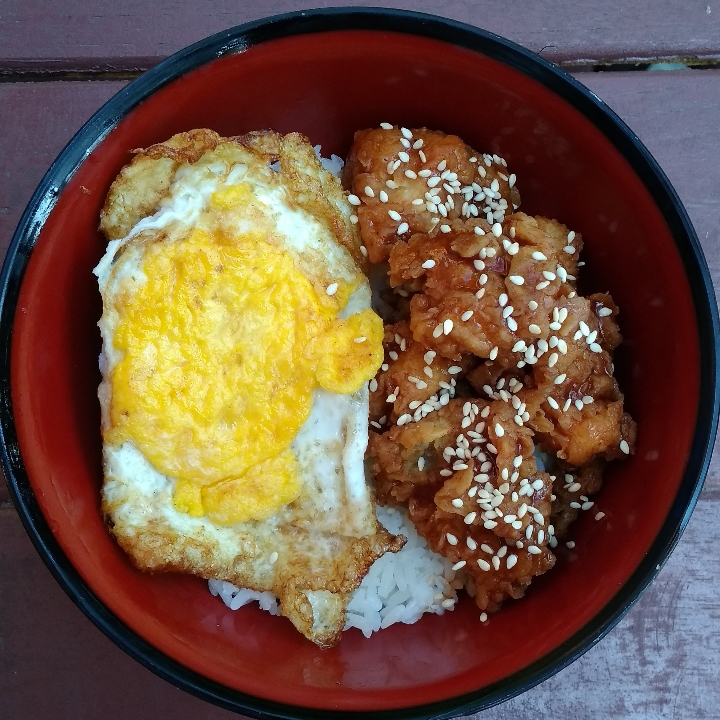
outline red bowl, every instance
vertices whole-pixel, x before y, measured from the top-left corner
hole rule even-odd
[[[463,25],[414,13],[368,10],[322,10],[275,18],[223,32],[180,52],[125,88],[86,124],[51,167],[24,214],[9,251],[2,275],[2,445],[6,472],[17,508],[38,551],[69,595],[102,630],[131,655],[169,681],[221,706],[262,717],[444,717],[476,711],[519,693],[552,674],[597,642],[635,601],[668,556],[688,520],[706,473],[718,416],[717,366],[718,318],[709,275],[695,234],[679,199],[652,157],[617,116],[580,84],[539,57],[497,36]],[[474,147],[504,156],[519,179],[525,212],[555,217],[584,234],[586,290],[611,292],[623,311],[619,321],[626,341],[617,354],[617,374],[640,432],[635,456],[613,466],[596,504],[607,516],[599,523],[588,513],[571,529],[576,549],[559,548],[557,568],[534,582],[525,600],[510,603],[485,626],[469,598],[445,616],[426,616],[413,626],[396,625],[367,639],[353,629],[331,650],[320,650],[292,629],[289,622],[248,606],[233,613],[208,593],[205,581],[185,576],[143,574],[134,569],[106,530],[99,513],[101,443],[97,402],[100,298],[92,271],[106,245],[97,229],[99,212],[111,181],[130,157],[128,150],[159,142],[178,132],[202,126],[230,136],[261,128],[302,132],[327,153],[346,154],[356,130],[382,121],[435,128],[459,135]]]

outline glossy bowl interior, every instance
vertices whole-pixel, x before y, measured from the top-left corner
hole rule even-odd
[[[295,717],[347,716],[347,711],[393,711],[393,717],[420,717],[476,710],[523,690],[567,663],[611,627],[649,581],[683,529],[702,482],[717,406],[713,341],[718,331],[702,256],[681,205],[648,154],[598,100],[548,64],[506,42],[469,28],[402,13],[323,13],[227,32],[171,59],[124,90],[73,141],[45,180],[20,226],[5,271],[2,333],[12,341],[3,430],[6,466],[18,507],[36,546],[71,596],[115,641],[161,675],[209,700],[244,712]],[[135,571],[108,533],[100,517],[101,448],[97,399],[100,299],[92,269],[105,250],[97,219],[110,183],[135,148],[150,145],[183,130],[204,126],[230,136],[261,128],[303,132],[326,153],[346,154],[355,131],[384,121],[456,133],[477,149],[502,155],[518,178],[524,211],[554,217],[584,234],[583,291],[610,291],[620,307],[624,344],[617,353],[617,373],[640,432],[635,456],[612,467],[594,508],[570,529],[576,549],[559,548],[557,568],[534,582],[525,600],[510,603],[484,626],[469,598],[445,616],[426,616],[413,626],[394,626],[367,639],[353,629],[331,650],[319,650],[293,630],[289,622],[249,606],[232,613],[198,579],[176,575],[150,575]],[[598,509],[606,514],[600,523],[592,518]]]

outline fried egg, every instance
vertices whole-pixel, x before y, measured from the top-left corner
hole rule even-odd
[[[403,543],[378,526],[363,467],[368,435],[368,383],[383,360],[383,322],[370,308],[371,296],[349,203],[337,179],[322,168],[305,137],[264,132],[225,140],[209,130],[196,130],[139,152],[113,183],[101,216],[101,228],[111,242],[95,271],[103,299],[100,397],[104,456],[103,512],[118,542],[140,569],[188,572],[279,596],[282,611],[304,635],[323,646],[335,643],[344,623],[345,605],[374,560],[388,550],[397,551]]]

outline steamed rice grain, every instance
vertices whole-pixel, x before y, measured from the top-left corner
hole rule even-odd
[[[347,606],[345,630],[356,627],[368,638],[372,633],[399,622],[413,624],[425,613],[442,614],[457,603],[457,590],[464,586],[463,574],[453,571],[451,562],[430,550],[424,539],[419,536],[404,510],[377,506],[376,511],[379,522],[392,534],[406,536],[407,542],[399,553],[386,553],[373,564]],[[274,615],[280,614],[277,598],[271,593],[238,588],[225,581],[209,580],[210,593],[221,598],[230,609],[235,610],[256,600],[260,608]]]

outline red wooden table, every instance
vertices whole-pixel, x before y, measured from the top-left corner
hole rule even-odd
[[[677,189],[691,217],[707,257],[716,291],[720,291],[720,4],[713,0],[574,0],[474,0],[407,0],[375,4],[430,12],[473,24],[510,38],[566,68],[617,111],[650,149]],[[4,254],[25,204],[54,157],[89,116],[131,78],[186,45],[219,30],[263,16],[306,7],[295,0],[216,2],[209,0],[117,0],[45,2],[38,0],[0,0],[0,258]],[[718,446],[698,506],[679,545],[648,591],[613,631],[574,664],[524,695],[476,716],[485,720],[508,717],[570,719],[607,717],[632,720],[720,718],[720,551],[720,450]],[[176,718],[214,720],[239,717],[204,703],[162,681],[116,648],[82,615],[54,582],[25,535],[4,484],[0,481],[0,718],[90,720],[107,717],[123,720]],[[670,63],[668,72],[646,71],[660,60]],[[335,0],[313,6],[359,5]]]

